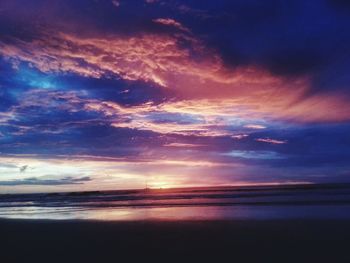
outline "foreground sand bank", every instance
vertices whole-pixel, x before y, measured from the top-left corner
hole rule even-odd
[[[350,262],[349,246],[350,242],[350,222],[343,220],[334,220],[330,221],[318,220],[238,221],[203,221],[157,222],[153,221],[129,222],[61,221],[15,220],[0,220],[1,242],[0,242],[2,262],[35,262],[40,259],[46,259],[48,263],[53,261],[70,262],[131,262],[135,260],[145,262],[193,259],[197,262],[203,259],[211,259],[217,262],[269,262],[273,261],[286,262]]]

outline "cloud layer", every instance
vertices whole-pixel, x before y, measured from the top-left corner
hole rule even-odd
[[[350,169],[348,162],[350,156],[348,135],[350,131],[349,80],[347,72],[350,68],[349,53],[350,36],[347,29],[350,24],[347,8],[336,1],[292,1],[220,1],[212,2],[180,1],[108,1],[54,1],[49,5],[42,0],[24,4],[19,0],[3,0],[0,6],[0,191],[49,191],[83,189],[106,189],[143,187],[146,180],[155,187],[278,182],[347,182]]]

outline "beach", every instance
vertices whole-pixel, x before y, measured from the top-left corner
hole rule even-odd
[[[3,195],[0,201],[0,213],[1,253],[6,262],[37,262],[38,260],[48,262],[151,262],[156,261],[167,262],[171,261],[180,262],[187,261],[198,262],[207,260],[217,262],[350,262],[348,247],[350,243],[350,185],[308,185],[281,187],[272,186],[241,188],[222,188],[151,190],[114,191],[108,192],[85,192],[50,194]]]
[[[204,260],[216,262],[349,262],[350,224],[349,220],[270,220],[190,221],[149,221],[119,222],[79,220],[12,220],[2,219],[0,223],[1,239],[2,262],[35,262],[39,260],[65,262],[144,262],[163,261],[161,262],[190,260],[197,262]]]

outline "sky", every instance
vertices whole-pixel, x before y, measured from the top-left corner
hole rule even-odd
[[[0,5],[0,193],[76,191],[139,188],[149,187],[156,188],[254,184],[335,183],[350,183],[350,30],[350,2],[345,0],[264,0],[218,0],[214,1],[146,0],[1,0]]]

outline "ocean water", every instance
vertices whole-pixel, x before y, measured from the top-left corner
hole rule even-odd
[[[83,192],[46,194],[32,194],[0,195],[0,218],[15,219],[92,220],[128,221],[151,220],[243,220],[247,219],[258,220],[283,219],[350,219],[350,185],[309,185],[287,186],[241,187],[197,188],[157,190],[151,189],[121,191]]]

